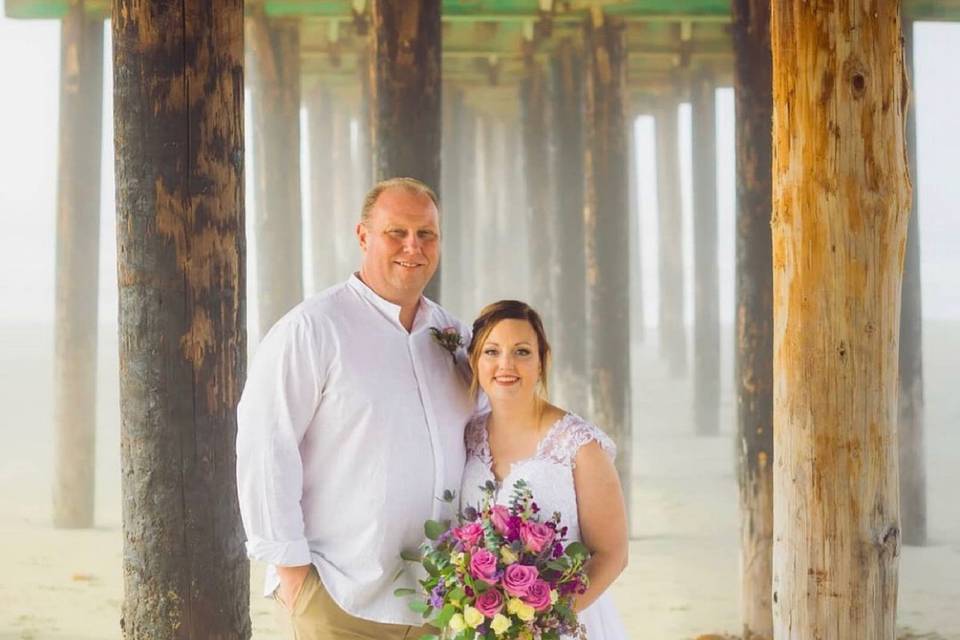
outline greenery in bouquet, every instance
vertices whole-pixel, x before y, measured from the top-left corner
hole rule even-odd
[[[586,638],[572,607],[573,598],[587,589],[587,577],[584,567],[589,555],[587,548],[577,540],[566,544],[567,529],[561,523],[561,514],[555,513],[548,520],[541,520],[540,510],[528,485],[519,480],[514,484],[508,507],[494,503],[496,487],[492,481],[483,486],[482,505],[466,506],[457,516],[458,523],[430,521],[425,522],[426,541],[418,558],[427,573],[419,593],[411,589],[396,589],[397,596],[414,596],[408,604],[439,630],[440,636],[426,636],[424,640],[556,640],[562,637]],[[455,494],[447,491],[443,499],[452,503]]]

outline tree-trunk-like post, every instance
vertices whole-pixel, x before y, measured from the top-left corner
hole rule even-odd
[[[774,434],[776,458],[774,469],[773,617],[775,638],[895,638],[898,569],[901,540],[898,497],[897,382],[901,279],[909,218],[911,191],[904,131],[907,94],[900,26],[900,3],[846,0],[829,3],[791,0],[772,3],[771,40],[773,59],[773,181]]]
[[[343,281],[359,267],[357,243],[355,228],[360,216],[360,203],[354,205],[355,191],[355,176],[351,144],[351,109],[342,96],[332,96],[331,113],[332,136],[331,145],[327,151],[332,158],[331,191],[327,204],[327,232],[331,234],[335,250],[335,265],[336,281]]]
[[[465,221],[460,205],[462,201],[463,177],[460,169],[461,165],[464,128],[464,108],[462,91],[451,87],[444,89],[443,106],[442,186],[443,200],[441,204],[442,251],[445,274],[443,281],[443,300],[448,309],[458,309],[462,306],[461,301],[464,284],[462,262],[462,226]]]
[[[898,437],[900,472],[900,496],[903,542],[910,545],[925,545],[927,539],[926,476],[924,438],[924,410],[922,360],[922,299],[920,269],[920,247],[917,197],[914,191],[911,207],[902,286],[899,356],[899,372]],[[911,98],[906,116],[907,120],[906,130],[909,167],[915,183],[917,174],[916,123],[915,100]],[[906,63],[913,82],[913,22],[905,22],[903,26]]]
[[[658,219],[659,271],[658,275],[659,293],[659,307],[658,330],[661,355],[666,359],[670,375],[676,377],[684,376],[687,371],[686,329],[684,323],[684,258],[680,171],[678,144],[678,119],[676,98],[668,95],[661,98],[655,108],[655,129]]]
[[[584,194],[584,226],[586,241],[589,364],[592,414],[600,425],[610,433],[618,447],[617,465],[629,512],[631,479],[631,446],[629,394],[630,358],[629,275],[629,202],[627,137],[625,132],[624,95],[626,75],[626,61],[623,25],[595,10],[587,26],[587,48],[584,90],[585,103],[584,152],[585,181]]]
[[[736,232],[735,285],[736,331],[735,382],[737,397],[737,458],[740,516],[740,593],[743,640],[773,640],[773,629],[771,596],[773,525],[773,323],[771,238],[772,178],[771,170],[772,80],[770,41],[770,3],[766,0],[734,0],[733,9],[734,76],[736,123]]]
[[[583,52],[567,39],[560,43],[551,63],[550,92],[552,123],[550,156],[553,172],[555,210],[552,217],[553,235],[557,242],[556,289],[563,294],[556,297],[555,316],[560,320],[555,327],[556,363],[556,386],[559,398],[570,411],[588,413],[586,291],[586,277],[583,214],[584,201],[583,104]]]
[[[442,132],[441,77],[441,0],[373,0],[371,4],[371,26],[369,30],[371,83],[371,142],[374,156],[375,180],[398,176],[414,177],[435,189],[440,190],[441,169],[440,165]],[[441,272],[439,268],[424,293],[428,298],[439,301]]]
[[[144,2],[117,0],[113,13],[114,73],[114,111],[117,201],[124,599],[121,627],[127,639],[250,638],[249,575],[237,498],[235,474],[236,408],[245,374],[245,318],[243,156],[243,4],[238,1]]]
[[[552,235],[554,227],[551,219],[555,213],[551,196],[552,192],[549,163],[549,136],[551,124],[547,100],[546,74],[542,66],[531,59],[527,61],[526,75],[520,86],[520,111],[523,154],[522,174],[526,184],[527,225],[530,230],[528,256],[531,278],[530,286],[532,306],[541,310],[546,322],[552,320],[555,297],[553,286],[552,270],[560,257],[553,252],[556,242]]]
[[[694,380],[694,422],[697,435],[704,436],[719,434],[720,376],[719,280],[718,274],[716,140],[715,88],[711,75],[705,71],[695,74],[691,88],[691,121],[692,162],[694,265],[694,333],[693,364]]]
[[[472,109],[463,106],[462,123],[458,137],[460,144],[458,148],[460,182],[457,191],[459,197],[454,203],[447,202],[445,208],[457,207],[453,215],[460,217],[459,230],[460,238],[456,241],[461,253],[452,257],[449,253],[444,257],[444,261],[457,260],[462,278],[454,283],[460,293],[456,300],[459,306],[453,308],[457,315],[465,320],[474,317],[476,311],[472,293],[477,276],[474,266],[476,251],[475,220],[477,215],[476,200],[476,166],[478,162],[478,152],[475,144],[477,116]]]
[[[257,305],[261,337],[283,315],[302,300],[302,228],[300,170],[300,62],[299,27],[297,22],[267,18],[260,7],[254,11],[248,21],[249,53],[248,76],[250,81],[254,155],[254,227],[256,238]]]
[[[336,283],[341,275],[337,269],[336,238],[331,228],[331,200],[333,191],[334,159],[331,152],[333,144],[333,109],[331,92],[320,86],[316,86],[305,95],[309,144],[310,176],[309,192],[310,196],[311,261],[310,270],[312,274],[313,294]]]
[[[83,2],[71,2],[61,26],[59,153],[57,196],[54,349],[54,396],[55,460],[53,498],[53,524],[59,528],[88,528],[94,521],[98,288],[103,50],[103,20],[87,17]]]

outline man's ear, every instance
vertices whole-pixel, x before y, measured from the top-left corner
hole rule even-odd
[[[355,232],[358,239],[361,250],[366,251],[367,245],[367,235],[368,231],[366,227],[363,223],[364,222],[360,222],[356,225]]]

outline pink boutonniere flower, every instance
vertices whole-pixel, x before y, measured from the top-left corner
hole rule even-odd
[[[431,327],[430,331],[435,341],[442,347],[450,353],[456,364],[456,353],[458,349],[464,345],[464,340],[455,326],[449,326],[443,328]]]

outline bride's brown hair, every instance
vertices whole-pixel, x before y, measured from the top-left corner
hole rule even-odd
[[[479,387],[477,372],[483,345],[494,328],[500,321],[510,319],[528,321],[537,336],[537,348],[541,366],[539,385],[539,394],[541,401],[546,401],[548,396],[547,382],[551,355],[551,351],[540,316],[534,309],[524,302],[515,300],[500,300],[484,307],[473,324],[471,341],[468,350],[469,362],[473,375],[470,390],[475,397]]]

